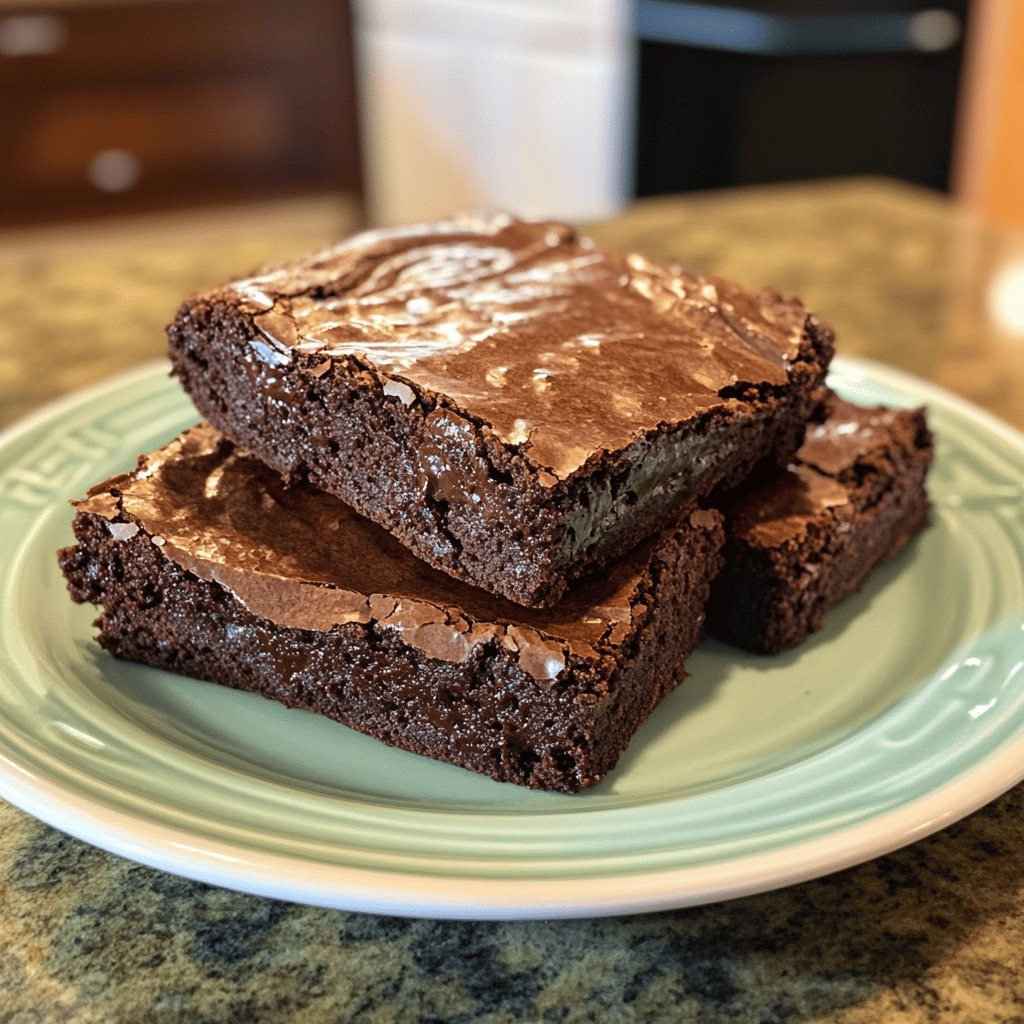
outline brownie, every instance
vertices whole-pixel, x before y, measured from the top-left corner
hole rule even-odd
[[[575,580],[612,561],[661,528],[677,509],[721,484],[736,483],[766,455],[785,461],[796,451],[832,352],[832,333],[799,303],[767,290],[750,295],[734,284],[599,248],[563,224],[524,222],[503,214],[471,214],[433,224],[364,233],[330,248],[188,298],[168,330],[174,372],[207,420],[277,471],[332,493],[383,527],[430,565],[527,607],[550,607]]]
[[[932,457],[932,441],[923,409],[895,411],[884,408],[860,408],[832,396],[826,420],[808,428],[807,437],[791,466],[745,485],[719,504],[726,518],[725,566],[713,585],[707,611],[707,630],[719,639],[756,652],[773,653],[794,647],[822,625],[825,613],[857,589],[876,566],[898,552],[925,524],[929,505],[924,482]]]
[[[305,483],[289,483],[207,425],[200,425],[139,463],[138,469],[96,486],[77,506],[74,528],[78,543],[58,556],[74,600],[102,605],[98,641],[114,655],[249,691],[327,716],[389,744],[525,786],[571,792],[596,783],[611,769],[639,725],[684,676],[683,662],[699,640],[710,579],[720,566],[721,515],[691,508],[671,528],[636,549],[601,577],[584,582],[551,611],[527,610],[429,568],[377,526]]]

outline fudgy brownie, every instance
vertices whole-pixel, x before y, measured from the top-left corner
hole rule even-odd
[[[826,420],[811,426],[793,464],[785,471],[774,469],[764,478],[750,482],[718,505],[726,516],[725,565],[712,587],[707,613],[707,631],[725,641],[756,652],[773,653],[793,647],[821,627],[825,613],[858,588],[877,565],[898,552],[924,525],[929,505],[924,482],[932,457],[932,440],[923,410],[861,408],[831,396]]]
[[[275,470],[333,493],[385,528],[430,565],[528,607],[550,606],[577,579],[628,551],[692,498],[743,478],[757,461],[774,453],[783,463],[796,450],[832,352],[832,333],[800,304],[768,290],[748,295],[738,286],[596,247],[562,224],[525,222],[502,214],[479,214],[428,225],[364,233],[334,247],[191,297],[168,329],[174,373],[208,420]]]
[[[441,574],[419,561],[384,531],[305,483],[290,484],[207,425],[201,425],[140,462],[137,470],[96,486],[78,505],[74,528],[78,543],[59,554],[74,600],[101,604],[99,642],[114,655],[245,690],[326,715],[390,744],[514,783],[569,792],[594,784],[611,769],[639,725],[684,676],[683,662],[699,640],[710,579],[720,566],[721,515],[696,509],[685,511],[675,526],[627,555],[602,578],[585,582],[550,611],[526,610]]]

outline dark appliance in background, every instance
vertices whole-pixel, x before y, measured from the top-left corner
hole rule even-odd
[[[711,4],[668,0],[636,0],[634,25],[639,47],[638,116],[635,159],[635,194],[645,196],[699,189],[847,175],[880,174],[940,189],[947,189],[968,2],[873,2],[861,0]]]

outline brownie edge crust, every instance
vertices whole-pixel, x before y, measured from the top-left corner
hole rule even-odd
[[[73,600],[101,605],[98,642],[115,656],[232,687],[326,716],[393,746],[530,788],[574,792],[602,780],[659,701],[683,679],[683,663],[698,642],[710,580],[720,566],[721,518],[714,512],[690,510],[673,527],[616,566],[606,579],[589,582],[551,612],[526,611],[424,567],[378,528],[352,514],[326,542],[337,562],[324,568],[310,539],[342,504],[303,485],[289,486],[207,427],[200,427],[141,462],[139,470],[100,484],[76,507],[75,544],[58,554]]]
[[[732,284],[595,247],[563,224],[526,222],[497,214],[456,218],[432,225],[365,233],[324,251],[194,295],[182,305],[168,331],[173,371],[204,417],[275,470],[340,497],[434,567],[527,607],[551,607],[575,581],[618,558],[673,518],[679,509],[718,486],[737,482],[763,457],[785,461],[798,446],[832,354],[832,333],[800,304],[769,291],[749,293]]]

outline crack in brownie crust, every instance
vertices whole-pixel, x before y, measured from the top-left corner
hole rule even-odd
[[[786,460],[797,447],[832,353],[832,334],[798,303],[768,291],[750,295],[731,284],[596,248],[564,226],[482,214],[415,228],[367,233],[292,264],[270,267],[249,278],[198,294],[185,303],[168,331],[175,374],[211,423],[276,470],[339,496],[435,567],[528,607],[551,606],[576,579],[622,555],[693,498],[739,480],[764,456]]]

